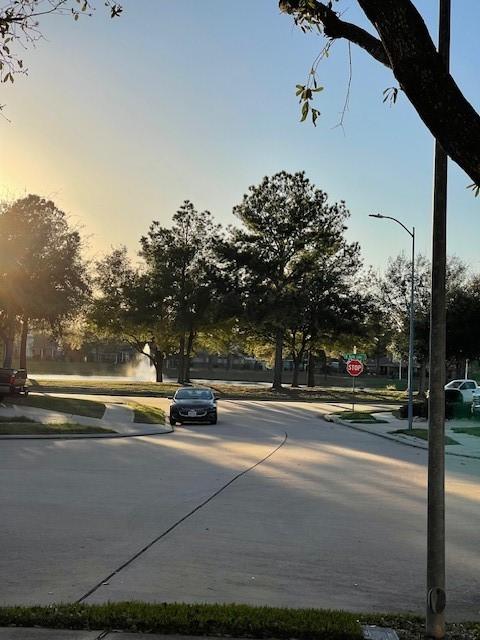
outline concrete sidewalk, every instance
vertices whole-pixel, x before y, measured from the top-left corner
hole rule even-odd
[[[122,403],[112,403],[104,402],[106,409],[103,418],[95,418],[26,406],[22,405],[0,406],[0,417],[16,417],[23,416],[44,424],[72,423],[87,426],[93,426],[112,430],[116,433],[70,434],[8,435],[0,436],[0,439],[29,439],[33,438],[48,439],[108,438],[119,437],[149,435],[165,433],[170,433],[172,428],[164,424],[134,423],[134,409]]]
[[[428,442],[418,437],[391,432],[408,429],[408,423],[406,419],[400,419],[393,416],[391,412],[380,411],[372,414],[376,419],[385,421],[383,423],[365,424],[345,420],[338,414],[327,414],[323,417],[328,421],[337,423],[384,438],[400,442],[406,445],[424,449],[428,449]],[[447,420],[445,424],[445,435],[454,440],[457,444],[445,445],[445,454],[449,455],[480,459],[480,437],[454,431],[455,428],[466,428],[480,426],[475,420],[457,419],[455,420]],[[413,429],[428,429],[428,420],[420,418],[414,418]]]

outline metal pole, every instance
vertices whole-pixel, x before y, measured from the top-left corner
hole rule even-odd
[[[369,214],[369,217],[392,220],[397,223],[409,234],[412,239],[412,252],[411,275],[411,288],[410,311],[409,347],[408,370],[408,380],[407,384],[408,396],[408,428],[410,431],[413,427],[413,368],[414,346],[414,276],[415,244],[415,228],[413,227],[411,232],[400,220],[393,217],[380,214]]]
[[[447,155],[436,140],[435,147],[435,161],[433,207],[431,321],[430,338],[430,369],[428,491],[427,526],[427,591],[426,614],[426,636],[437,639],[445,638],[445,616],[444,612],[446,603],[445,580],[445,456],[444,448],[445,410],[444,394],[446,350],[446,238],[447,202]],[[439,52],[448,73],[449,65],[451,0],[440,0],[439,35]]]
[[[352,379],[352,412],[355,412],[355,376],[353,376]]]
[[[415,266],[415,229],[413,226],[412,235],[412,251],[411,274],[411,287],[410,310],[409,346],[408,380],[408,429],[413,430],[413,384],[414,373],[413,369],[414,365],[413,361],[414,347],[414,315],[415,311],[414,306],[414,288]]]

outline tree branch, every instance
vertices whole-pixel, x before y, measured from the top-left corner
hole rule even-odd
[[[359,5],[380,36],[380,41],[358,26],[342,21],[330,7],[317,0],[280,0],[279,6],[282,11],[292,14],[296,22],[301,26],[318,25],[329,38],[344,38],[360,46],[375,59],[391,69],[404,92],[424,123],[449,156],[467,173],[476,185],[480,185],[480,116],[464,96],[452,77],[445,68],[422,17],[411,0],[357,0]]]
[[[378,61],[390,68],[390,61],[380,40],[357,25],[341,20],[336,12],[326,5],[318,1],[314,3],[306,3],[301,0],[279,0],[280,11],[294,15],[296,19],[309,21],[321,25],[324,35],[332,39],[338,39],[342,38],[346,39],[362,48]]]

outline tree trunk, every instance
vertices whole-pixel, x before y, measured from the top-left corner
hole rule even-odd
[[[27,369],[27,341],[29,321],[28,317],[24,317],[22,323],[22,328],[20,346],[20,356],[19,363],[20,369]]]
[[[15,318],[13,318],[8,320],[4,340],[4,357],[3,368],[12,368],[14,348],[15,332]]]
[[[307,385],[310,389],[311,388],[315,386],[315,357],[312,351],[310,350],[308,354],[308,368]]]
[[[455,362],[455,372],[456,370],[455,376],[456,378],[460,378],[462,377],[461,366],[461,361],[457,358]]]
[[[160,350],[158,350],[155,357],[154,362],[155,369],[156,375],[156,382],[163,382],[163,373],[164,357],[164,353]]]
[[[292,385],[291,383],[292,388],[297,388],[299,385],[298,381],[299,375],[299,361],[297,358],[293,357],[293,366],[292,381]]]
[[[182,385],[185,381],[185,334],[182,330],[179,340],[178,366],[178,373],[177,382]]]
[[[272,389],[275,390],[282,390],[283,359],[283,351],[284,331],[282,328],[278,328],[276,332],[275,351],[274,374]]]
[[[193,345],[195,334],[196,333],[191,329],[188,336],[187,347],[185,362],[185,366],[184,381],[186,382],[190,382],[191,355],[192,353]]]
[[[292,351],[293,366],[292,383],[291,387],[297,388],[299,385],[299,366],[303,359],[304,353],[304,349],[301,349],[296,356]]]
[[[424,399],[426,395],[426,363],[423,359],[420,363],[420,366],[418,384],[418,399]]]

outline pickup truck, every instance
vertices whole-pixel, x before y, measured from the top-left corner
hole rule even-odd
[[[0,401],[7,395],[11,395],[23,393],[28,396],[28,387],[26,386],[27,376],[27,371],[24,369],[20,369],[0,368]]]
[[[461,394],[465,403],[471,403],[473,400],[473,396],[476,391],[480,392],[480,388],[475,380],[467,379],[460,379],[451,381],[445,385],[445,390],[453,389],[459,391]]]

